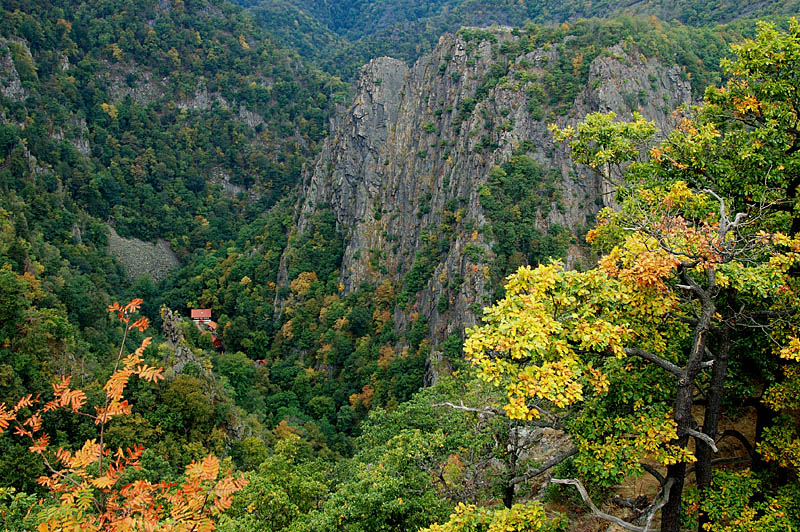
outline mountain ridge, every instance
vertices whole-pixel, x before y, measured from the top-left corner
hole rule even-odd
[[[537,186],[549,187],[551,198],[530,214],[544,246],[552,232],[567,231],[557,239],[565,246],[555,255],[571,267],[592,262],[580,244],[581,233],[602,204],[603,186],[597,175],[573,165],[564,149],[553,146],[547,126],[551,120],[562,126],[592,111],[642,112],[665,132],[673,123],[670,110],[691,100],[691,87],[678,66],[665,66],[617,43],[591,62],[587,84],[570,103],[568,117],[531,109],[529,94],[546,70],[545,65],[560,61],[557,47],[541,47],[517,56],[498,52],[521,39],[508,29],[489,31],[466,41],[469,31],[442,37],[434,52],[421,58],[410,69],[398,59],[378,58],[363,67],[352,105],[332,118],[331,131],[314,166],[307,169],[295,230],[303,233],[317,209],[330,208],[346,243],[338,278],[345,292],[356,290],[363,282],[377,285],[389,280],[401,299],[393,314],[398,330],[408,330],[417,315],[427,318],[435,346],[477,321],[480,307],[489,302],[508,267],[497,267],[496,239],[485,203],[491,174],[516,157],[529,159],[541,172]],[[486,90],[485,78],[502,62],[507,70],[498,74],[495,86]],[[521,257],[524,262],[548,259],[546,254]],[[285,267],[278,278],[285,283],[290,279]],[[486,93],[476,102],[476,93]]]
[[[411,65],[421,54],[431,51],[442,33],[455,31],[464,26],[486,27],[495,24],[521,27],[527,23],[555,25],[565,22],[573,23],[581,19],[612,18],[623,16],[654,16],[665,21],[673,21],[696,27],[726,24],[745,19],[788,16],[800,12],[800,3],[796,0],[748,0],[741,2],[726,0],[711,2],[684,0],[680,2],[632,0],[627,2],[569,0],[541,3],[522,3],[510,0],[440,0],[421,4],[412,0],[366,0],[357,2],[290,0],[267,2],[256,0],[237,0],[242,5],[248,7],[259,22],[284,42],[291,43],[306,57],[310,58],[326,70],[347,79],[355,78],[360,66],[372,57],[387,55],[403,59]]]

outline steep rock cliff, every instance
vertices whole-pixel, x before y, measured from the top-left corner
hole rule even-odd
[[[354,101],[332,118],[329,137],[314,165],[306,170],[295,230],[303,233],[317,209],[331,208],[345,242],[339,281],[346,292],[356,289],[362,282],[378,283],[388,279],[400,295],[393,319],[401,330],[419,315],[427,317],[434,343],[476,322],[480,307],[491,301],[492,236],[481,194],[488,194],[485,185],[492,170],[520,152],[538,162],[556,187],[537,214],[535,224],[544,235],[554,228],[565,228],[572,234],[564,257],[569,267],[591,262],[582,245],[582,234],[602,204],[602,182],[587,169],[574,166],[565,148],[554,146],[546,125],[574,123],[590,112],[612,110],[625,115],[637,109],[664,131],[670,127],[670,110],[691,99],[691,88],[679,69],[642,56],[635,48],[616,45],[598,54],[588,67],[588,82],[573,100],[557,106],[559,95],[545,94],[541,105],[536,101],[537,83],[560,58],[563,46],[546,46],[527,53],[505,54],[519,38],[508,28],[495,28],[478,39],[457,35],[443,35],[433,53],[422,57],[410,69],[400,60],[382,57],[363,66]]]

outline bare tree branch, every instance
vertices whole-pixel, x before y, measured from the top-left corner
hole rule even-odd
[[[659,483],[663,487],[666,482],[666,478],[657,470],[653,467],[649,465],[644,463],[640,463],[642,469],[648,473],[656,479]]]
[[[686,432],[689,435],[697,439],[701,440],[709,446],[714,452],[719,452],[715,442],[713,438],[701,432],[691,429],[687,429]]]
[[[627,348],[623,350],[627,355],[639,357],[654,363],[665,370],[680,378],[686,377],[684,370],[673,363],[663,358],[648,351],[638,348]]]
[[[487,415],[506,415],[502,410],[493,407],[489,407],[481,408],[465,406],[462,401],[459,405],[449,402],[443,402],[441,403],[435,403],[430,406],[435,407],[449,407],[453,409]]]
[[[711,460],[711,465],[714,466],[721,465],[734,464],[752,461],[752,457],[748,455],[743,456],[727,457],[715,458]],[[695,464],[691,464],[686,471],[687,476],[693,473],[696,469]]]
[[[432,403],[431,407],[448,407],[457,410],[476,413],[491,416],[507,416],[506,412],[501,409],[490,407],[472,407],[464,405],[461,401],[459,405],[451,402]],[[551,428],[559,430],[563,430],[563,426],[555,416],[538,406],[533,406],[532,409],[536,409],[551,421],[525,420],[524,424],[541,428]]]
[[[718,458],[711,460],[711,464],[713,465],[732,464],[752,461],[752,456],[741,456],[739,457],[732,457]]]
[[[703,191],[716,199],[720,205],[719,212],[720,216],[719,233],[720,239],[724,241],[726,236],[729,231],[736,229],[747,216],[747,213],[737,213],[735,216],[733,221],[731,221],[727,214],[724,200],[711,189],[704,189]]]
[[[738,440],[743,446],[749,455],[752,456],[754,452],[753,446],[747,438],[740,432],[732,429],[729,429],[724,431],[717,441],[721,441],[727,437],[732,437]]]
[[[695,267],[690,264],[681,263],[679,270],[679,274],[683,280],[686,285],[700,298],[701,298],[705,295],[706,291],[689,275],[689,271]]]
[[[593,514],[602,519],[613,523],[630,532],[648,532],[651,523],[655,513],[665,505],[668,499],[674,480],[670,478],[665,484],[660,497],[651,505],[646,523],[644,527],[637,526],[622,519],[604,512],[599,509],[593,502],[581,482],[577,479],[551,479],[550,483],[555,483],[565,485],[574,485],[578,490],[582,499],[590,508]]]
[[[663,485],[662,493],[660,499],[654,500],[654,501],[649,511],[646,523],[644,528],[644,532],[648,532],[652,520],[657,512],[667,503],[672,486],[675,480],[671,478]]]

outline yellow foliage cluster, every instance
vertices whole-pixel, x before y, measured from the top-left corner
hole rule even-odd
[[[549,519],[540,503],[534,502],[527,504],[515,504],[511,508],[491,509],[469,504],[459,503],[447,523],[435,524],[419,532],[553,532],[563,529],[567,520],[562,516]]]
[[[290,288],[292,293],[298,296],[303,296],[307,294],[312,284],[318,280],[317,276],[315,272],[301,272],[297,278],[290,282]]]
[[[506,297],[484,311],[484,324],[469,330],[464,349],[466,356],[478,369],[479,376],[491,384],[505,386],[508,398],[506,410],[511,418],[530,419],[538,416],[536,408],[529,405],[530,399],[544,400],[561,409],[582,401],[587,393],[600,394],[608,390],[608,381],[599,368],[594,366],[585,353],[624,355],[623,346],[635,337],[630,325],[631,317],[651,328],[647,335],[650,346],[663,348],[668,344],[667,333],[658,329],[673,306],[665,303],[659,289],[646,292],[651,304],[644,313],[637,309],[638,299],[643,297],[637,279],[631,285],[600,270],[582,272],[566,271],[557,263],[534,268],[522,267],[507,280]]]

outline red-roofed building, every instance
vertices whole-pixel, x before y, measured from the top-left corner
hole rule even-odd
[[[211,320],[211,309],[191,309],[191,319],[196,322],[204,323]]]
[[[216,335],[217,323],[211,320],[211,309],[191,309],[191,318],[199,330],[204,333],[210,333],[212,338],[212,345],[218,350],[223,351],[223,345],[221,339]]]

